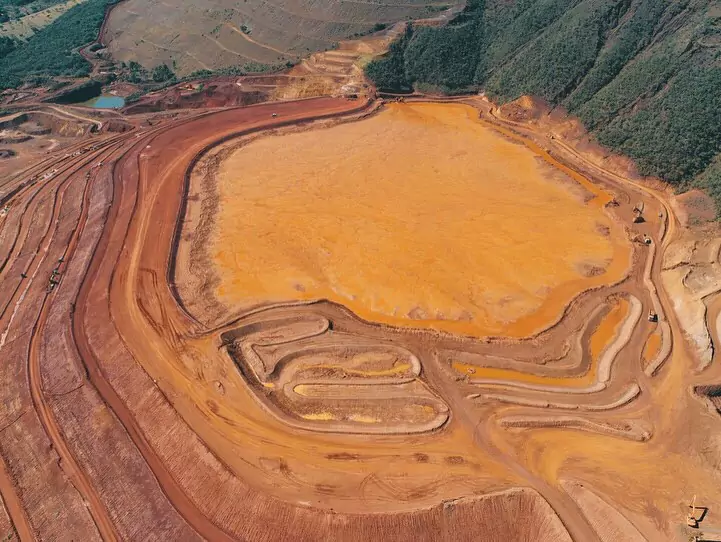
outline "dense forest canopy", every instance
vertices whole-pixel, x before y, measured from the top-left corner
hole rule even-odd
[[[50,24],[36,33],[26,42],[17,42],[13,48],[0,59],[0,89],[14,88],[31,79],[55,76],[84,76],[90,72],[90,64],[76,51],[79,47],[86,45],[96,39],[104,17],[106,7],[115,0],[88,0],[73,7]]]
[[[496,101],[511,101],[525,94],[541,97],[579,117],[603,144],[635,159],[642,174],[658,176],[680,186],[702,186],[721,201],[721,2],[697,0],[471,0],[463,13],[445,27],[421,27],[407,30],[384,57],[368,64],[367,73],[380,89],[397,90],[428,86],[450,94],[484,89]]]

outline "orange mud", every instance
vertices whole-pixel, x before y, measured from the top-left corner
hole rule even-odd
[[[221,279],[215,295],[228,307],[245,307],[262,302],[326,298],[346,305],[362,318],[399,326],[426,327],[460,334],[523,336],[543,328],[558,318],[569,301],[584,290],[618,281],[628,269],[630,252],[621,230],[601,211],[608,195],[578,175],[577,183],[539,158],[528,146],[516,144],[478,120],[474,108],[455,104],[394,104],[370,119],[326,129],[262,138],[236,151],[222,164],[218,179],[220,206],[210,251]]]
[[[454,370],[463,375],[469,375],[475,378],[518,382],[548,386],[561,386],[577,388],[582,388],[592,385],[595,381],[598,363],[602,353],[607,346],[612,343],[629,311],[629,302],[622,298],[612,308],[608,314],[600,323],[590,339],[591,367],[583,376],[570,378],[537,375],[506,369],[487,367],[478,367],[471,364],[453,361],[452,366]]]
[[[603,351],[614,339],[629,311],[629,302],[625,299],[621,299],[611,310],[607,316],[605,317],[591,337],[590,342],[590,353],[592,361],[597,361],[600,357]]]
[[[661,334],[658,332],[653,332],[649,337],[644,347],[643,353],[644,367],[650,361],[654,359],[658,353],[661,346]]]

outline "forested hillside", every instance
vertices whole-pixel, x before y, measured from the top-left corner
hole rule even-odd
[[[95,40],[104,18],[106,6],[112,3],[116,0],[89,0],[72,8],[30,38],[27,42],[7,43],[0,42],[0,89],[13,88],[34,78],[46,78],[52,76],[84,76],[90,72],[90,64],[77,52],[78,48]]]
[[[472,0],[463,14],[446,27],[409,29],[385,58],[371,63],[366,72],[380,88],[396,89],[429,85],[449,93],[482,89],[498,101],[509,101],[526,94],[542,97],[578,116],[603,144],[635,159],[642,173],[657,176],[682,186],[703,185],[721,202],[721,36],[721,2],[697,0]]]

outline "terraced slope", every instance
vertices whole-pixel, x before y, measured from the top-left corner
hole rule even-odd
[[[271,64],[296,59],[311,52],[331,48],[338,40],[374,30],[377,24],[393,23],[409,18],[423,18],[450,5],[461,3],[457,0],[446,2],[427,0],[304,0],[293,2],[282,0],[214,0],[210,1],[190,0],[129,0],[113,10],[105,30],[104,39],[115,58],[125,61],[136,61],[149,68],[164,62],[172,66],[177,74],[184,75],[199,70],[252,63]]]

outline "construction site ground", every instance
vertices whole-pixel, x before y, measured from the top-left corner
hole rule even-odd
[[[721,370],[716,348],[721,334],[721,235],[701,195],[676,197],[664,184],[636,176],[628,162],[594,146],[574,122],[525,99],[499,108],[482,96],[381,101],[363,79],[358,67],[377,45],[344,45],[344,72],[324,53],[275,78],[222,79],[208,84],[259,93],[257,103],[221,103],[202,93],[188,108],[178,96],[207,89],[174,87],[121,112],[99,114],[86,108],[30,103],[0,120],[6,139],[0,190],[0,421],[0,536],[30,540],[288,540],[440,540],[677,541],[721,527]],[[701,521],[697,530],[687,526],[688,514]]]

